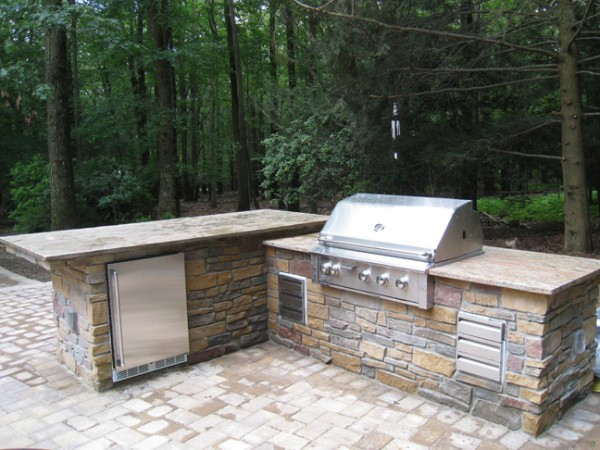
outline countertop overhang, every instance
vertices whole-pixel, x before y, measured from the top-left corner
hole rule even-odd
[[[595,278],[600,277],[600,260],[587,258],[484,246],[482,254],[446,264],[442,264],[430,269],[429,274],[434,276],[486,285],[512,289],[545,295],[556,295],[573,286]],[[288,250],[310,253],[312,248],[318,245],[318,234],[309,234],[301,236],[266,241],[265,245]]]
[[[267,209],[203,216],[88,228],[8,236],[0,237],[0,244],[5,246],[8,251],[44,266],[49,262],[138,250],[144,250],[193,244],[203,241],[240,236],[263,235],[279,231],[292,230],[311,232],[326,222],[328,216]]]

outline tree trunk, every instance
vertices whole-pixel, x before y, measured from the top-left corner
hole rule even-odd
[[[190,186],[191,166],[191,157],[188,142],[188,132],[187,134],[189,120],[187,102],[188,89],[186,79],[186,73],[182,58],[179,58],[178,65],[178,99],[179,97],[178,110],[179,139],[180,153],[180,161],[183,167],[182,174],[182,184],[183,196],[186,201],[191,201],[193,194]]]
[[[174,70],[165,53],[172,49],[172,32],[169,21],[169,0],[149,0],[147,11],[149,24],[155,46],[160,53],[155,62],[157,73],[157,91],[160,119],[160,132],[158,149],[160,169],[160,182],[157,214],[159,218],[170,215],[177,216],[176,188],[175,171],[176,153],[175,110],[176,106],[175,93]]]
[[[190,177],[189,181],[190,185],[190,192],[191,196],[190,200],[197,201],[199,193],[198,164],[200,152],[200,143],[198,138],[201,131],[200,116],[200,106],[197,71],[195,67],[191,70],[190,83],[191,110],[190,129],[190,158],[189,165]]]
[[[233,0],[226,0],[225,5],[225,14],[227,26],[228,41],[228,45],[230,57],[230,72],[232,99],[232,110],[234,133],[238,146],[236,153],[237,184],[238,202],[238,211],[243,211],[250,210],[250,196],[251,192],[250,179],[250,161],[247,140],[247,133],[244,108],[243,85],[239,46],[237,34],[237,30]]]
[[[579,56],[577,45],[574,38],[577,27],[577,22],[574,16],[572,0],[558,0],[559,16],[560,50],[559,71],[561,102],[562,141],[562,172],[563,176],[565,228],[564,233],[564,249],[566,253],[590,253],[592,249],[589,212],[588,208],[584,150],[582,134],[582,102],[577,71]]]
[[[276,16],[277,6],[278,0],[270,0],[269,3],[269,70],[271,81],[273,82],[273,86],[277,86],[277,63],[276,56],[277,52],[276,37]]]
[[[76,206],[72,152],[72,146],[70,112],[70,94],[68,62],[67,35],[64,25],[56,24],[50,24],[46,32],[46,82],[49,86],[50,92],[47,102],[48,142],[48,149],[50,168],[51,212],[51,229],[55,230],[75,228],[78,224],[78,218]],[[44,4],[54,15],[62,6],[62,0],[45,0]]]
[[[294,17],[290,5],[286,4],[285,9],[286,46],[287,50],[287,60],[288,86],[293,97],[293,90],[297,87],[296,68],[295,37]],[[301,184],[299,170],[297,166],[290,181],[292,188],[299,192]],[[286,205],[288,211],[300,211],[300,202],[299,193],[298,194],[295,200]]]
[[[145,69],[145,65],[141,57],[132,57],[129,59],[132,90],[135,101],[134,109],[136,117],[137,143],[137,147],[139,152],[139,161],[142,166],[146,166],[150,160],[150,153],[147,138],[147,132],[146,130],[148,118],[147,109],[147,97]],[[142,46],[144,42],[144,18],[145,10],[143,0],[138,0],[135,2],[136,10],[136,21],[135,40],[136,44]]]
[[[73,13],[71,20],[70,41],[71,61],[70,61],[72,85],[72,121],[75,131],[80,126],[82,113],[81,112],[80,85],[79,76],[77,28],[77,16]],[[82,161],[82,150],[83,144],[81,135],[75,132],[76,138],[72,142],[73,147],[72,154],[78,161]],[[75,5],[75,0],[69,0],[69,5]]]
[[[287,55],[288,83],[289,89],[293,89],[297,86],[296,73],[296,59],[295,46],[294,17],[290,5],[286,3],[285,10],[285,16]]]
[[[218,191],[218,185],[221,181],[221,177],[216,175],[222,171],[218,162],[218,140],[219,131],[217,121],[219,114],[218,91],[219,93],[219,80],[217,68],[217,62],[218,56],[214,51],[212,60],[210,78],[210,108],[209,135],[210,137],[207,149],[209,153],[205,158],[208,167],[206,177],[208,180],[208,189],[210,206],[215,209],[218,205],[217,195]],[[215,18],[215,9],[214,0],[210,1],[210,9],[208,18],[211,32],[216,45],[220,40]],[[219,44],[214,46],[219,49]]]

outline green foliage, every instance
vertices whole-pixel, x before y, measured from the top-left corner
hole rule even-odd
[[[50,229],[50,199],[49,168],[47,163],[42,156],[38,154],[33,157],[30,161],[26,163],[19,162],[11,169],[11,195],[16,208],[8,216],[16,222],[15,230],[21,232],[36,232]]]
[[[355,16],[350,21],[308,11],[293,2],[235,1],[243,71],[246,118],[256,180],[275,204],[330,202],[356,191],[459,196],[469,187],[484,187],[485,193],[524,191],[532,179],[541,184],[561,180],[559,161],[514,157],[514,152],[559,156],[561,132],[551,113],[561,109],[554,59],[538,50],[557,51],[556,3],[543,7],[529,0],[491,0],[482,4],[457,0],[410,2],[327,2],[323,9]],[[154,48],[142,2],[111,0],[76,2],[55,15],[30,0],[6,0],[0,3],[0,173],[7,174],[16,163],[46,150],[45,100],[49,92],[44,80],[44,24],[54,20],[67,26],[69,44],[78,43],[77,71],[72,73],[74,89],[79,93],[73,110],[78,204],[86,226],[152,218],[152,203],[158,194],[159,115],[157,111],[155,58],[165,55],[174,65],[178,95],[177,142],[182,151],[197,142],[198,162],[192,165],[187,155],[178,155],[179,173],[189,173],[206,185],[234,186],[236,145],[232,130],[230,71],[222,2],[172,2],[173,49],[160,56]],[[579,42],[582,56],[581,80],[586,100],[599,98],[598,83],[590,82],[599,47],[590,39]],[[600,148],[595,117],[589,116],[584,127],[590,181],[599,174]],[[0,177],[0,214],[13,208],[20,222],[36,215],[8,201],[10,176]],[[577,1],[578,14],[588,17],[581,29],[592,34],[598,30],[598,3]],[[393,142],[389,131],[392,101],[398,101],[402,135]],[[516,198],[498,207],[513,217],[526,208],[524,200]],[[487,44],[484,39],[500,37],[516,46],[531,47],[533,53]],[[295,55],[289,55],[287,13],[293,13]],[[442,35],[393,31],[395,25],[430,29]],[[446,39],[444,32],[480,36],[484,41]],[[562,213],[556,206],[542,205],[550,216]],[[290,66],[296,70],[294,88],[290,84]],[[274,31],[268,28],[274,10]],[[22,174],[16,184],[25,189]],[[377,26],[371,20],[384,22],[390,26]]]
[[[564,194],[555,193],[553,194],[538,194],[515,196],[501,198],[495,197],[485,197],[477,200],[477,208],[481,211],[495,217],[499,217],[508,222],[532,222],[536,223],[549,222],[560,222],[564,220],[564,213],[563,209],[564,201]],[[598,204],[598,192],[594,191],[592,198],[592,203]],[[593,218],[598,218],[598,208],[591,208],[591,214]]]
[[[302,200],[306,201],[314,210],[319,201],[331,202],[355,192],[361,190],[361,163],[362,153],[355,151],[353,144],[353,127],[348,123],[349,117],[345,105],[339,104],[327,113],[314,114],[302,119],[295,120],[283,131],[273,135],[264,141],[266,152],[263,161],[263,170],[264,180],[262,184],[266,196],[275,205],[282,203],[287,207]]]
[[[137,171],[119,162],[115,158],[105,157],[98,157],[85,162],[78,172],[76,182],[80,208],[83,212],[83,223],[88,225],[97,224],[112,224],[132,222],[151,213],[155,200],[151,194],[148,179],[141,177]]]
[[[522,196],[514,196],[502,198],[492,197],[487,197],[479,199],[477,204],[479,210],[493,216],[502,218],[507,221],[526,222],[559,222],[564,220],[563,203],[564,205],[564,196],[561,194],[553,194]]]

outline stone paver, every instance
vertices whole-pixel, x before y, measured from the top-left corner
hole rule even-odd
[[[51,307],[51,288],[49,284],[19,284],[0,286],[0,448],[21,447],[56,449],[267,449],[480,449],[600,449],[600,396],[594,393],[578,404],[547,432],[537,439],[386,386],[335,367],[329,366],[272,343],[266,343],[205,363],[174,368],[125,382],[109,392],[97,393],[90,391],[55,360],[54,323]]]

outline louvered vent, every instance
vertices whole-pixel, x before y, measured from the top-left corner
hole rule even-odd
[[[112,375],[113,382],[123,381],[123,380],[172,366],[188,361],[188,353],[170,357],[150,363],[142,365],[125,370],[119,371],[113,370],[113,377]]]
[[[306,278],[291,274],[279,273],[279,308],[280,316],[284,319],[303,324],[306,324]]]
[[[459,313],[457,332],[458,337],[457,348],[457,370],[466,373],[478,376],[498,382],[503,382],[504,378],[505,344],[505,323],[502,321],[466,313]]]

